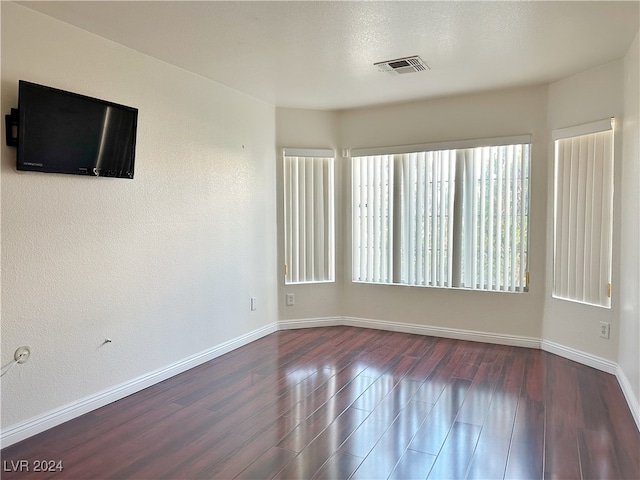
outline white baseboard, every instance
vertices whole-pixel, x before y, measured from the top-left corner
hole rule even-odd
[[[283,320],[278,322],[278,330],[285,330],[305,328],[327,327],[344,325],[343,321],[343,317],[325,317],[321,318],[309,318],[305,319]]]
[[[274,332],[278,331],[278,325],[273,323],[191,356],[164,367],[66,405],[10,427],[2,431],[0,435],[0,444],[3,448],[42,432],[48,429],[96,409],[132,394],[229,352]]]
[[[616,363],[588,353],[547,340],[541,340],[541,350],[558,355],[562,357],[605,372],[615,375],[618,367]]]
[[[637,427],[640,432],[640,403],[636,397],[630,384],[628,379],[621,368],[617,366],[615,374],[626,400],[629,406]]]
[[[439,337],[496,344],[522,347],[540,349],[540,340],[536,338],[493,333],[483,332],[478,331],[421,325],[351,317],[343,317],[343,325],[365,328],[369,328],[406,333]]]
[[[349,326],[363,328],[367,328],[413,334],[456,339],[504,345],[540,349],[540,340],[536,338],[483,332],[477,331],[420,325],[354,317],[325,317],[323,318],[313,318],[279,321],[278,326],[279,330],[284,330],[298,328],[310,328],[332,326]]]

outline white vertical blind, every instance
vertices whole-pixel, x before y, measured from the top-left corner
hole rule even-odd
[[[372,155],[353,156],[352,160],[353,214],[353,280],[363,282],[444,287],[458,287],[483,290],[520,292],[527,290],[529,204],[530,137],[515,137],[514,143],[487,141],[490,146],[468,147],[466,141],[463,148],[403,152],[403,147],[394,147],[394,154],[377,154],[381,149],[373,149]]]
[[[353,219],[352,223],[353,245],[353,279],[357,281],[376,283],[391,283],[393,279],[393,232],[392,228],[393,218],[393,188],[394,166],[393,157],[389,155],[376,155],[364,157],[354,158],[352,162],[352,185]]]
[[[554,240],[554,275],[553,296],[559,298],[609,308],[611,304],[609,289],[611,278],[613,207],[613,132],[610,119],[586,125],[554,132],[555,143]]]
[[[401,217],[399,226],[400,232],[400,276],[399,283],[412,285],[452,287],[452,267],[453,225],[454,217],[453,213],[455,186],[455,151],[443,150],[395,155],[395,161],[402,165],[403,173],[400,188]]]
[[[526,272],[527,268],[530,144],[514,144],[502,146],[484,147],[459,150],[465,170],[465,202],[463,206],[464,221],[462,232],[462,261],[463,265],[462,286],[466,288],[496,291],[522,291],[526,289]]]
[[[318,156],[303,156],[307,151],[300,151],[285,150],[283,166],[284,178],[284,212],[286,284],[334,281],[335,260],[334,251],[334,160],[332,151],[308,151]]]

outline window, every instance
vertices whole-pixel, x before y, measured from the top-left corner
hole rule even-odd
[[[602,307],[610,308],[613,205],[613,118],[597,122],[559,130],[553,132],[555,156],[554,184],[554,270],[553,297]]]
[[[530,136],[493,140],[354,151],[352,160],[353,246],[352,279],[357,282],[380,283],[514,292],[527,290],[529,212]]]
[[[283,162],[284,178],[284,209],[285,283],[334,282],[334,235],[334,152],[330,150],[317,150],[285,149]]]

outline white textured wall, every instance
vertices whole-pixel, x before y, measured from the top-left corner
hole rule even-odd
[[[275,172],[275,108],[240,93],[14,4],[2,2],[2,76],[1,109],[4,114],[17,105],[18,79],[24,79],[137,107],[139,111],[135,180],[15,172],[16,150],[2,145],[1,175],[2,213],[2,366],[8,363],[17,347],[28,344],[32,350],[32,358],[2,378],[2,427],[11,426],[205,350],[276,321],[277,311]],[[258,297],[258,311],[250,312],[249,297]],[[100,346],[108,336],[114,343]]]
[[[349,201],[351,194],[348,179],[344,197],[347,201],[341,208],[345,214],[344,243],[343,314],[347,316],[529,337],[539,338],[544,290],[545,223],[546,199],[546,87],[532,87],[389,106],[345,111],[341,113],[341,142],[343,147],[354,148],[399,145],[525,134],[533,134],[532,164],[531,244],[529,253],[531,274],[530,293],[512,294],[414,287],[374,285],[351,283],[351,238]],[[345,163],[343,173],[346,179],[350,178],[349,164]]]
[[[552,244],[553,222],[553,170],[549,169],[549,204],[547,219],[548,238],[547,259],[547,288],[543,324],[543,338],[556,343],[612,361],[617,362],[619,329],[620,293],[620,216],[621,196],[619,190],[623,157],[621,147],[621,129],[618,121],[615,132],[614,171],[615,184],[614,211],[614,241],[612,277],[612,309],[606,309],[552,298],[553,249]],[[611,117],[621,117],[623,112],[622,77],[622,61],[616,61],[549,85],[548,110],[548,124],[549,134],[556,129],[586,123]],[[611,339],[599,338],[600,321],[609,322],[611,327]],[[550,141],[548,148],[550,165],[553,165],[553,145]]]
[[[640,98],[639,94],[640,76],[639,72],[640,44],[639,36],[636,37],[624,60],[624,106],[623,129],[623,155],[621,193],[622,198],[621,213],[621,234],[620,249],[621,253],[620,278],[621,305],[620,310],[620,326],[618,363],[626,376],[637,401],[640,397],[640,227]]]

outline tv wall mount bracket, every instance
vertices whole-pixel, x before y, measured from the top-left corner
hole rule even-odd
[[[5,116],[6,145],[12,147],[18,147],[18,132],[19,110],[12,107],[11,113]]]

